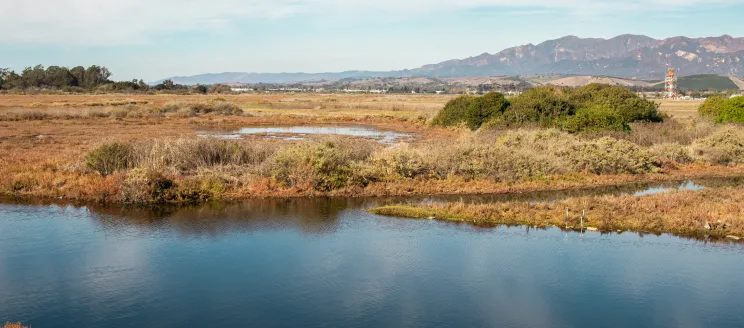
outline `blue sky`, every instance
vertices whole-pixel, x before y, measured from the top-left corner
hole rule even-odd
[[[389,70],[411,68],[455,58],[469,57],[485,52],[494,53],[508,47],[571,35],[607,38],[626,33],[642,34],[657,38],[682,35],[692,37],[730,35],[737,37],[744,36],[744,0],[379,0],[375,1],[353,0],[0,0],[0,66],[19,70],[36,64],[69,66],[97,64],[110,67],[116,80],[142,79],[152,81],[171,76],[223,72],[322,72],[352,70]]]

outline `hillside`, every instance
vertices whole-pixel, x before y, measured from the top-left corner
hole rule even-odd
[[[588,76],[609,76],[639,80],[661,80],[669,67],[678,68],[680,75],[723,75],[744,76],[744,38],[736,38],[726,35],[718,37],[690,38],[681,36],[658,40],[643,35],[622,35],[610,39],[567,37],[546,41],[536,45],[530,44],[509,48],[494,54],[485,53],[464,59],[455,59],[411,69],[396,71],[351,71],[335,73],[226,73],[173,77],[169,79],[181,84],[248,83],[285,83],[311,81],[330,81],[351,78],[393,78],[416,77],[447,78],[472,78],[497,76],[546,74]]]
[[[726,90],[738,90],[739,88],[729,77],[716,75],[696,75],[694,76],[681,77],[678,81],[678,87],[683,90],[692,90],[713,89],[721,91]]]

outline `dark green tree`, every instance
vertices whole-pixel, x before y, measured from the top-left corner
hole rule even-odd
[[[78,86],[82,87],[85,86],[85,75],[86,69],[82,66],[76,66],[70,70],[71,75],[74,77],[75,81],[73,82],[73,86]]]
[[[567,89],[556,87],[537,87],[526,91],[512,100],[508,111],[505,111],[502,123],[508,126],[519,126],[529,124],[537,124],[541,126],[553,126],[557,120],[570,115],[574,115],[576,110],[576,106],[568,101]]]
[[[569,101],[580,107],[590,107],[596,105],[602,105],[614,109],[627,122],[643,121],[650,122],[659,122],[663,121],[663,116],[659,110],[658,104],[637,96],[636,94],[621,86],[613,86],[605,84],[592,83],[588,85],[578,88],[572,92],[569,97]]]
[[[109,70],[105,67],[98,66],[96,65],[92,65],[85,70],[84,79],[85,83],[84,86],[90,88],[109,82],[109,77],[112,75]]]
[[[467,120],[467,112],[469,107],[476,97],[468,95],[462,95],[448,102],[440,112],[433,118],[432,124],[445,127],[450,126],[454,126]]]
[[[491,92],[483,96],[475,98],[468,107],[466,113],[466,120],[468,127],[472,130],[476,130],[480,128],[483,123],[495,117],[502,115],[505,110],[509,107],[509,102],[501,93]]]
[[[51,66],[46,69],[45,75],[45,79],[44,84],[48,87],[61,88],[74,85],[75,78],[66,67]]]
[[[45,75],[46,73],[44,68],[42,65],[38,65],[34,67],[26,67],[23,71],[21,75],[22,78],[26,87],[30,87],[39,88],[43,86],[45,81]]]

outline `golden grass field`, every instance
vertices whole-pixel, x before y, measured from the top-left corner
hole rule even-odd
[[[238,105],[248,113],[260,115],[296,115],[353,118],[363,118],[367,116],[387,116],[408,119],[420,116],[433,117],[454,95],[361,95],[329,94],[261,94],[227,95],[122,95],[103,94],[105,95],[0,95],[0,113],[18,111],[30,108],[53,112],[82,111],[112,107],[108,105],[126,102],[133,102],[146,107],[161,107],[170,102],[205,102],[219,97]],[[697,116],[697,108],[703,101],[657,100],[662,111],[679,118],[691,118]]]

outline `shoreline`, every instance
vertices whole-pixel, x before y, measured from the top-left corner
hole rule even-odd
[[[396,217],[457,222],[489,227],[506,225],[531,226],[538,228],[559,228],[563,230],[582,231],[593,231],[603,233],[622,232],[626,231],[649,234],[666,234],[690,238],[727,240],[744,243],[744,219],[739,204],[744,203],[744,191],[739,187],[725,187],[693,191],[675,191],[650,195],[636,196],[589,196],[572,198],[552,203],[507,202],[482,204],[468,204],[461,202],[450,202],[438,204],[401,204],[376,207],[368,211],[373,214]]]
[[[269,182],[265,180],[256,181],[248,186],[227,191],[201,202],[175,202],[157,203],[149,202],[137,203],[114,201],[116,194],[108,194],[106,198],[101,198],[98,193],[103,191],[90,190],[90,184],[83,183],[79,185],[89,189],[83,190],[52,188],[43,189],[32,192],[18,193],[8,192],[0,193],[0,198],[30,201],[40,201],[47,200],[114,205],[198,205],[216,201],[235,201],[261,199],[332,198],[422,197],[431,196],[462,196],[515,195],[546,192],[590,191],[608,188],[623,188],[656,183],[673,183],[696,179],[709,180],[744,179],[744,167],[709,167],[689,167],[665,173],[657,173],[630,175],[598,175],[583,173],[573,173],[547,177],[543,180],[512,183],[496,182],[489,180],[466,181],[462,180],[440,180],[412,179],[394,182],[374,182],[365,187],[348,187],[327,192],[322,192],[308,188],[286,188],[280,189],[256,188]],[[108,185],[122,177],[113,175],[108,177],[94,176],[104,181],[97,181],[97,185]],[[174,179],[177,184],[180,179]]]

